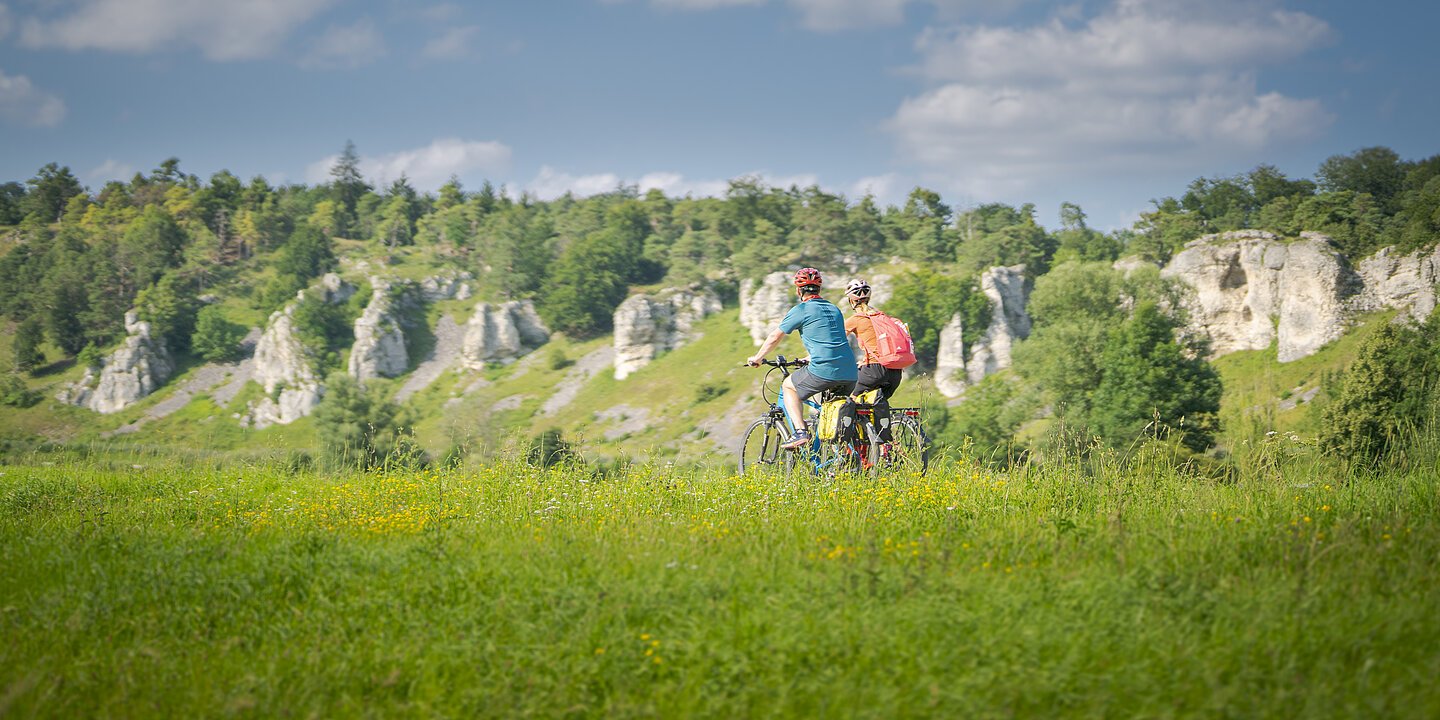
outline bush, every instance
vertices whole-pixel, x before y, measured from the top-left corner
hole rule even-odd
[[[562,432],[557,428],[551,428],[532,438],[526,452],[526,462],[532,465],[540,467],[550,467],[555,465],[574,461],[577,457],[571,444],[564,440]]]
[[[191,339],[192,350],[199,356],[208,361],[215,362],[229,361],[237,358],[240,352],[240,344],[247,332],[244,326],[229,321],[220,307],[212,305],[202,308],[198,314],[195,331]]]
[[[39,402],[42,395],[38,392],[30,390],[22,378],[16,373],[11,372],[0,376],[0,404],[13,407],[24,408],[32,406]]]

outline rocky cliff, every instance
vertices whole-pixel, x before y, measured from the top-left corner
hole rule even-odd
[[[982,274],[980,280],[981,291],[991,302],[991,317],[984,335],[966,352],[962,338],[964,330],[962,318],[957,313],[940,332],[935,377],[937,391],[948,397],[959,397],[969,387],[991,374],[1010,367],[1012,346],[1018,341],[1028,337],[1031,329],[1031,322],[1026,309],[1031,284],[1024,275],[1025,265],[993,267]]]
[[[294,324],[296,302],[292,302],[281,310],[272,313],[256,347],[252,362],[251,379],[263,387],[266,397],[258,401],[252,401],[239,420],[244,427],[263,428],[278,424],[288,424],[309,415],[319,403],[324,391],[317,375],[316,362],[300,340]],[[346,302],[357,289],[332,273],[323,277],[318,286],[321,298],[330,303]],[[304,290],[296,298],[303,297]]]
[[[509,363],[549,341],[550,332],[538,316],[530,299],[497,304],[479,303],[466,325],[461,350],[462,362],[469,367],[481,370],[487,363]]]
[[[614,377],[621,380],[650,362],[661,353],[674,349],[695,339],[694,323],[722,309],[720,299],[710,290],[668,289],[656,294],[631,296],[618,307],[614,315]]]
[[[1399,255],[1387,248],[1353,264],[1342,256],[1326,235],[1304,232],[1298,240],[1287,241],[1269,232],[1246,230],[1206,236],[1191,242],[1162,269],[1162,276],[1179,278],[1195,290],[1189,304],[1191,329],[1203,332],[1211,339],[1213,357],[1241,350],[1267,349],[1275,343],[1279,361],[1286,362],[1306,357],[1341,336],[1360,313],[1397,308],[1405,318],[1422,319],[1435,309],[1437,273],[1440,268],[1440,249]]]
[[[739,319],[749,332],[756,345],[761,344],[767,336],[795,303],[795,290],[792,280],[792,273],[778,271],[768,274],[758,282],[748,279],[742,280],[739,297]]]
[[[150,323],[139,320],[137,312],[133,309],[125,314],[126,337],[121,346],[103,359],[99,368],[88,368],[82,380],[65,388],[58,396],[61,401],[87,408],[103,414],[115,413],[152,393],[166,381],[174,371],[173,362],[162,338],[152,337]]]
[[[397,284],[383,278],[371,277],[372,294],[369,303],[354,324],[354,341],[349,360],[348,373],[362,382],[377,377],[395,377],[409,370],[410,360],[407,350],[403,317],[408,302],[412,302],[409,284]]]

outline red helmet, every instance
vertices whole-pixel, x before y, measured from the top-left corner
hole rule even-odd
[[[797,271],[794,277],[794,284],[798,287],[813,286],[819,288],[822,284],[822,280],[820,272],[816,269],[807,267]]]

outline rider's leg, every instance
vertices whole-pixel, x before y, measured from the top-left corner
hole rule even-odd
[[[798,391],[794,386],[791,378],[787,377],[782,385],[784,406],[797,432],[803,432],[807,429],[807,425]]]

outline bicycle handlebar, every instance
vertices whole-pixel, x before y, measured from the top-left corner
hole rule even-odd
[[[777,356],[777,360],[762,359],[760,365],[778,368],[783,368],[802,367],[808,365],[810,361],[806,359],[785,360],[783,356]],[[748,363],[742,363],[742,366],[749,367]]]

